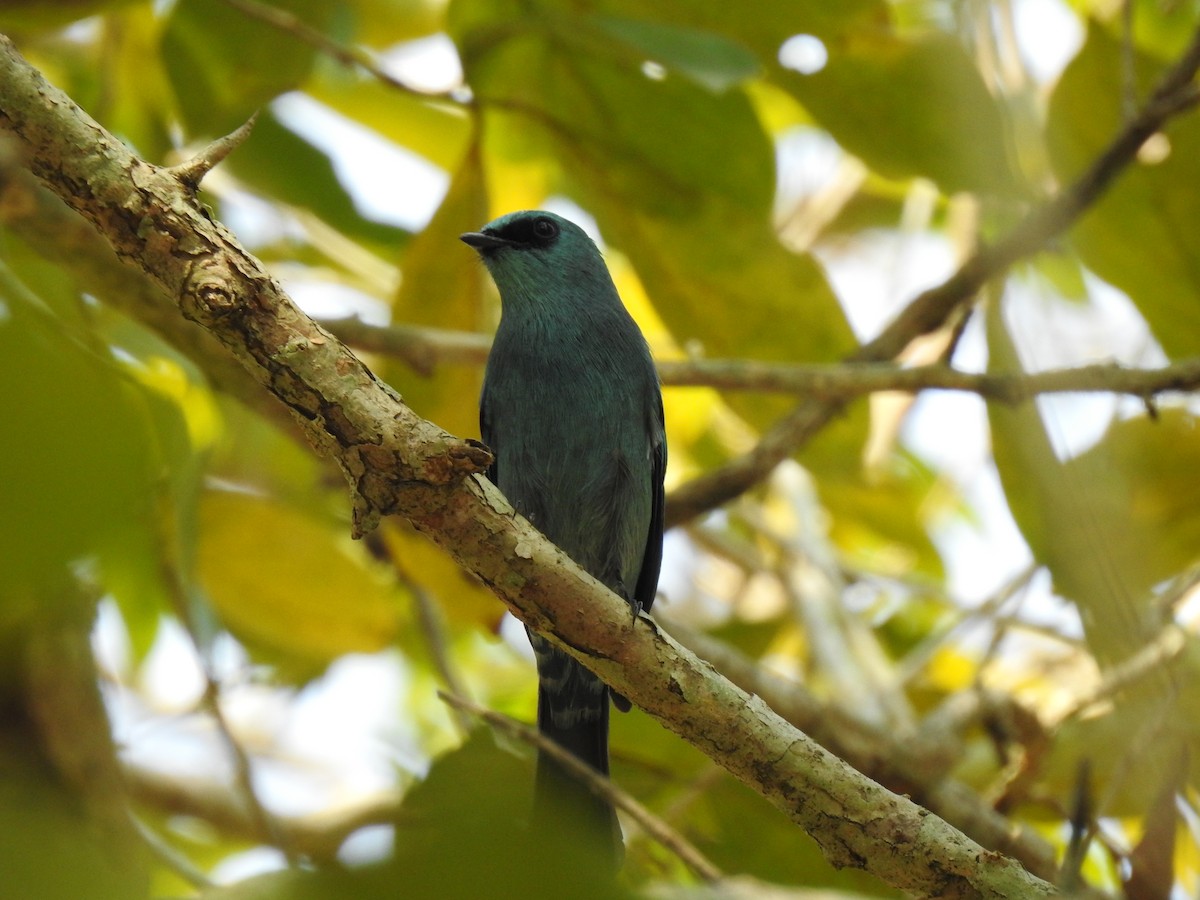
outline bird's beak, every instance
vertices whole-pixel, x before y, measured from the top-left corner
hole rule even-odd
[[[480,252],[511,246],[514,242],[497,236],[481,232],[469,232],[460,235],[460,240]]]

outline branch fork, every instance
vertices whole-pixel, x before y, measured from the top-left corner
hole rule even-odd
[[[248,138],[257,119],[257,112],[252,117],[232,132],[214,141],[189,160],[165,170],[191,191],[195,191],[205,176]]]

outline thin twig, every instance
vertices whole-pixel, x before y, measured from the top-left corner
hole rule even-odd
[[[552,758],[593,792],[629,815],[645,832],[678,857],[697,877],[707,882],[721,880],[723,873],[697,848],[681,834],[606,777],[596,772],[560,746],[534,729],[508,717],[463,698],[439,691],[439,698],[453,707],[467,712],[490,725],[535,747]]]
[[[484,365],[492,343],[491,335],[411,325],[376,326],[363,321],[358,316],[351,316],[318,320],[322,326],[356,349],[398,357],[414,369],[418,374],[430,375],[438,364],[455,364]]]
[[[732,529],[727,530],[694,523],[687,526],[687,532],[691,540],[700,548],[712,554],[723,558],[740,569],[748,577],[756,574],[769,572],[770,564],[760,548],[750,540],[737,533]]]
[[[785,466],[776,471],[773,481],[780,486],[796,519],[787,528],[778,528],[752,510],[745,513],[758,534],[780,547],[781,559],[774,572],[805,634],[820,678],[847,708],[855,709],[858,720],[900,736],[913,731],[914,713],[902,689],[890,675],[889,666],[876,636],[843,602],[846,583],[827,534],[823,513],[812,478],[798,466]]]
[[[1085,756],[1078,764],[1070,818],[1071,830],[1058,883],[1068,897],[1084,883],[1082,872],[1087,850],[1095,833],[1096,826],[1094,797],[1091,784],[1091,762]]]
[[[252,764],[248,754],[233,734],[220,704],[220,686],[213,676],[207,660],[201,655],[201,667],[204,673],[205,689],[202,698],[202,705],[212,718],[233,763],[235,783],[247,806],[251,819],[256,829],[283,853],[289,865],[295,866],[299,861],[297,855],[279,824],[266,808],[258,796],[254,783]]]
[[[446,643],[444,623],[441,612],[427,590],[411,579],[406,577],[406,586],[412,595],[425,641],[436,669],[447,689],[452,695],[463,698],[470,698],[470,692],[459,676],[456,667],[452,664]],[[467,713],[453,706],[457,725],[464,735],[471,730],[471,722]]]
[[[1176,624],[1172,623],[1164,627],[1155,638],[1130,656],[1108,669],[1100,681],[1074,698],[1068,706],[1052,717],[1051,727],[1057,727],[1069,720],[1080,716],[1093,706],[1110,698],[1148,676],[1157,674],[1181,655],[1188,645],[1188,634]]]
[[[1053,848],[1031,830],[1009,820],[981,802],[977,792],[946,775],[953,762],[946,752],[943,734],[930,742],[922,732],[900,741],[893,733],[867,724],[840,706],[821,702],[804,685],[775,674],[731,646],[670,620],[663,624],[672,635],[740,687],[763,698],[772,709],[862,773],[899,792],[909,793],[933,813],[952,823],[986,847],[1018,859],[1029,871],[1049,880],[1057,876]]]
[[[1172,578],[1158,597],[1156,605],[1158,611],[1164,620],[1170,619],[1183,601],[1189,598],[1200,584],[1200,565],[1193,565]]]
[[[203,890],[214,886],[215,883],[184,854],[178,851],[139,818],[131,813],[130,819],[139,836],[155,858],[177,876],[192,886]]]
[[[1005,272],[1012,264],[1042,249],[1050,240],[1068,229],[1134,159],[1144,142],[1163,127],[1169,118],[1197,104],[1200,93],[1192,81],[1200,64],[1200,30],[1196,31],[1187,50],[1165,75],[1139,114],[1127,123],[1083,175],[1049,201],[1031,210],[1014,229],[997,243],[976,252],[947,281],[917,296],[876,339],[852,354],[851,361],[878,362],[895,358],[913,339],[936,329],[960,306],[972,300],[983,284]],[[783,460],[798,450],[841,410],[844,400],[806,400],[766,432],[755,449],[673,491],[668,499],[668,525],[686,521],[723,504],[761,482]]]
[[[172,606],[191,644],[204,679],[204,689],[200,702],[201,707],[210,715],[233,764],[235,785],[246,806],[249,818],[258,834],[282,852],[290,866],[295,866],[299,861],[298,856],[278,823],[265,807],[258,795],[254,783],[252,764],[248,754],[234,735],[221,707],[221,686],[213,670],[210,658],[198,636],[191,605],[181,577],[176,546],[169,537],[160,531],[155,534],[160,544],[160,557],[164,584],[168,586]]]
[[[959,610],[952,622],[943,627],[937,627],[898,663],[896,679],[900,684],[909,685],[925,668],[938,650],[946,646],[953,635],[995,616],[1020,592],[1024,591],[1038,570],[1037,564],[1030,563],[975,608]]]
[[[918,393],[929,389],[975,393],[992,400],[1014,405],[1047,393],[1115,393],[1145,398],[1172,392],[1189,392],[1200,388],[1200,358],[1182,360],[1160,368],[1132,368],[1111,362],[1025,373],[967,373],[943,364],[904,367],[888,362],[852,362],[829,364],[787,364],[744,359],[708,359],[663,360],[657,364],[663,384],[670,387],[707,387],[721,390],[805,395],[809,399],[844,402],[863,395],[880,392]],[[421,374],[429,374],[438,363],[483,365],[491,346],[490,335],[408,325],[377,326],[353,316],[321,320],[321,325],[357,349],[400,357]]]
[[[1170,392],[1188,392],[1200,388],[1200,359],[1189,359],[1159,368],[1131,368],[1110,362],[1020,374],[968,373],[940,364],[903,368],[890,363],[852,363],[817,365],[772,364],[745,360],[702,360],[661,363],[659,367],[665,386],[706,386],[720,389],[803,394],[813,398],[839,403],[865,394],[886,391],[916,393],[926,390],[945,390],[974,393],[1009,405],[1024,402],[1042,394],[1103,392],[1147,397]]]
[[[913,337],[936,329],[954,309],[971,298],[989,280],[1007,270],[1013,263],[1042,249],[1049,240],[1069,228],[1084,210],[1090,207],[1132,161],[1146,140],[1161,129],[1169,118],[1193,107],[1200,97],[1192,80],[1200,66],[1200,29],[1179,61],[1168,71],[1139,114],[1126,124],[1105,150],[1079,178],[1046,203],[1031,210],[1003,239],[971,256],[948,281],[919,295],[876,339],[865,345],[851,358],[861,361],[880,361],[895,357]]]
[[[123,767],[123,776],[129,795],[137,805],[165,815],[178,815],[205,821],[226,838],[253,843],[263,843],[269,840],[252,817],[241,797],[226,784],[199,772],[188,775],[170,774],[133,765],[127,761]],[[325,809],[304,815],[282,816],[276,820],[288,843],[302,856],[317,863],[333,863],[341,846],[350,835],[365,827],[398,823],[404,815],[399,790],[388,790],[354,804],[343,804],[335,809]]]
[[[262,23],[294,37],[320,51],[346,66],[360,68],[390,87],[425,99],[436,100],[460,105],[450,93],[437,91],[426,91],[402,81],[384,70],[362,49],[341,44],[306,23],[289,11],[253,0],[224,0],[229,6]]]

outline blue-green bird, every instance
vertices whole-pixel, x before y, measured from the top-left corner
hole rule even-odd
[[[634,612],[651,608],[661,566],[664,500],[663,481],[667,455],[659,378],[644,338],[620,298],[598,248],[578,225],[544,210],[510,213],[460,238],[478,252],[499,289],[502,315],[487,365],[480,407],[481,436],[496,456],[488,476],[526,518],[576,562],[629,603]],[[539,674],[538,729],[597,771],[608,774],[609,690],[599,678],[536,633],[529,631]],[[577,816],[606,842],[620,842],[614,811],[564,774],[552,760],[540,757],[535,795],[535,820]],[[622,711],[630,708],[627,700],[613,693],[612,700]]]

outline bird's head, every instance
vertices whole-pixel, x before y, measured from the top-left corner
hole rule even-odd
[[[544,211],[517,211],[497,218],[478,231],[462,234],[460,239],[477,251],[494,279],[506,309],[523,308],[532,311],[546,304],[553,304],[560,309],[575,302],[589,305],[606,303],[611,299],[620,303],[599,249],[580,227],[556,214]]]

